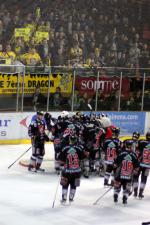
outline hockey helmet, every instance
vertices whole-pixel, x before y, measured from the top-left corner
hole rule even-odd
[[[133,139],[138,140],[140,136],[140,133],[135,131],[134,133],[133,131],[132,138]]]
[[[44,112],[42,111],[37,111],[37,115],[39,115],[43,116],[44,114]]]
[[[120,128],[115,126],[111,126],[112,133],[112,137],[114,135],[115,136],[119,136],[120,132]]]
[[[125,146],[126,150],[132,150],[133,144],[133,140],[126,140],[125,142]]]
[[[67,111],[62,111],[61,116],[62,118],[67,117],[69,116],[69,112]]]
[[[112,126],[111,125],[111,121],[109,117],[105,116],[101,116],[99,122],[100,122],[102,127],[105,128]]]

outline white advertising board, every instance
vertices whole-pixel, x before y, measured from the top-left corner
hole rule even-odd
[[[1,141],[10,140],[14,140],[29,139],[28,134],[28,129],[27,129],[31,121],[32,116],[36,113],[32,112],[28,112],[26,113],[0,113],[0,144],[1,142]],[[57,118],[60,113],[60,112],[51,113],[52,116]]]
[[[0,144],[5,143],[11,143],[10,140],[29,140],[28,133],[28,129],[27,129],[31,121],[32,116],[36,113],[33,112],[28,112],[24,113],[0,113]],[[145,120],[144,133],[146,133],[150,128],[150,112],[147,112],[146,115]],[[61,113],[59,112],[50,112],[52,116],[57,118]],[[72,114],[74,114],[73,112]]]

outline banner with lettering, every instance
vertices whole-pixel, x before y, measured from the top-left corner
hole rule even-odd
[[[105,112],[96,112],[96,114],[100,114],[103,113],[107,115],[111,120],[113,125],[118,126],[120,129],[120,134],[123,135],[132,135],[132,133],[136,131],[140,133],[142,135],[144,135],[145,131],[145,127],[146,113],[144,112],[117,112],[113,111],[111,112],[107,112],[103,111]],[[89,112],[83,112],[88,115],[91,113]]]
[[[15,28],[15,37],[23,37],[25,41],[28,41],[31,33],[31,29],[28,27],[26,28]]]
[[[36,43],[38,43],[42,41],[44,39],[49,40],[49,33],[48,32],[40,31],[36,31],[35,35],[35,39]]]
[[[61,92],[66,93],[71,93],[72,89],[72,75],[67,73],[62,73],[64,74],[51,74],[50,77],[50,83],[49,80],[49,75],[47,74],[26,74],[23,79],[23,76],[19,74],[0,74],[0,94],[8,94],[17,93],[18,88],[20,93],[22,93],[23,88],[25,94],[30,93],[34,93],[36,88],[36,87],[40,87],[41,93],[46,93],[48,92],[49,84],[50,86],[50,93],[54,93],[56,91],[56,87],[60,87],[61,88]],[[24,87],[23,85],[24,82]]]
[[[100,77],[98,81],[97,79],[98,78],[94,76],[86,77],[78,76],[77,75],[75,84],[76,90],[77,90],[82,94],[86,92],[87,92],[88,95],[93,95],[96,91],[96,89],[101,90],[102,90],[104,94],[108,94],[112,92],[112,91],[116,91],[120,89],[120,78],[115,76],[116,77],[108,77],[110,76],[104,77]],[[128,77],[123,77],[122,80],[122,88],[121,92],[124,97],[127,97],[129,93],[130,87],[130,81]]]

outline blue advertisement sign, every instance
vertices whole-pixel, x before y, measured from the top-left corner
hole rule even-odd
[[[120,134],[123,135],[130,135],[135,131],[139,132],[142,136],[144,134],[145,124],[145,119],[146,113],[144,112],[96,112],[96,114],[100,114],[103,113],[108,115],[108,116],[111,120],[113,125],[120,127]]]

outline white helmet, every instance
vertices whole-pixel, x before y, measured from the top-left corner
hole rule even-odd
[[[111,121],[109,117],[104,115],[104,113],[101,117],[100,115],[100,120],[99,120],[103,128],[107,128],[107,127],[111,126]]]
[[[69,112],[67,111],[63,111],[62,110],[61,115],[62,118],[67,117],[69,116]]]

